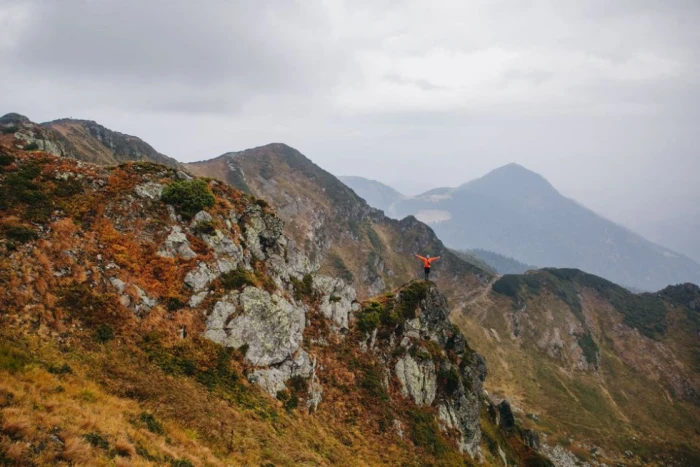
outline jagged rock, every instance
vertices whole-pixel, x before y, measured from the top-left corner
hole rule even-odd
[[[123,281],[116,277],[110,277],[109,279],[111,284],[116,288],[119,293],[121,293],[125,290],[126,285]]]
[[[499,455],[505,466],[509,466],[508,465],[507,459],[505,453],[501,447],[502,446],[498,445],[498,451]]]
[[[457,391],[452,397],[445,399],[442,404],[438,407],[438,416],[446,428],[455,429],[460,432],[459,446],[461,451],[469,453],[472,457],[476,457],[480,454],[480,450],[479,446],[481,438],[480,425],[480,407],[477,396],[472,393],[464,391]]]
[[[152,182],[148,182],[143,184],[137,185],[134,190],[139,197],[144,198],[155,200],[160,199],[163,189],[163,185],[158,183]]]
[[[322,400],[323,388],[317,375],[316,374],[317,363],[315,357],[312,363],[312,372],[311,377],[309,380],[308,393],[307,408],[312,412],[317,410],[318,406]]]
[[[148,295],[144,290],[137,286],[134,286],[137,292],[140,300],[138,305],[136,305],[136,312],[143,308],[147,311],[156,306],[158,301]]]
[[[166,239],[161,249],[157,253],[159,256],[171,258],[180,257],[187,259],[191,259],[197,256],[195,252],[190,247],[190,245],[186,235],[179,226],[173,226],[171,232]]]
[[[185,277],[184,282],[195,291],[198,292],[207,287],[217,276],[209,267],[206,263],[200,262],[196,269],[189,271]]]
[[[404,396],[412,398],[417,405],[431,405],[435,397],[437,389],[437,377],[434,363],[431,359],[417,362],[409,355],[405,355],[397,361],[395,368],[395,372],[398,379],[401,384],[401,391]]]
[[[540,444],[539,436],[536,431],[528,429],[523,431],[523,440],[527,446],[531,447],[532,449],[539,450]]]
[[[497,407],[499,415],[499,423],[502,428],[506,430],[511,430],[515,428],[515,420],[510,404],[507,400],[503,400]]]
[[[236,348],[247,345],[246,357],[254,366],[268,366],[282,363],[296,353],[301,344],[303,330],[305,326],[305,313],[303,308],[295,307],[278,294],[271,295],[267,292],[253,287],[246,287],[243,292],[228,297],[226,301],[217,302],[207,322],[205,335],[212,340],[226,346]]]
[[[215,253],[219,257],[223,256],[227,257],[236,264],[243,260],[243,252],[239,246],[228,236],[223,234],[220,230],[216,229],[212,235],[201,235],[204,241]],[[231,269],[235,269],[235,265],[234,267]]]
[[[590,463],[582,461],[569,451],[559,445],[552,447],[543,442],[540,451],[547,456],[552,463],[557,467],[591,467]],[[604,465],[603,463],[598,465]]]
[[[211,215],[205,211],[199,211],[193,218],[190,225],[191,227],[195,227],[199,222],[211,222],[213,219]]]
[[[199,293],[192,295],[188,303],[189,306],[193,308],[199,306],[206,297],[208,295],[208,291],[204,291]]]
[[[248,377],[250,381],[260,386],[270,394],[274,396],[280,391],[286,389],[286,381],[295,376],[301,376],[304,378],[312,377],[313,367],[307,352],[300,348],[295,357],[284,360],[281,364],[266,368],[257,369],[251,373]]]
[[[325,316],[330,319],[335,326],[342,329],[348,329],[348,317],[356,297],[356,293],[354,288],[345,284],[342,279],[325,276],[316,276],[313,282],[314,288],[322,294],[322,298],[319,307],[319,311]]]
[[[393,424],[394,424],[394,428],[398,436],[402,439],[404,439],[404,435],[403,426],[400,420],[394,419]]]

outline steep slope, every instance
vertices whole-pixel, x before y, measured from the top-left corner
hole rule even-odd
[[[144,161],[158,163],[178,168],[179,162],[158,152],[152,147],[139,138],[110,130],[93,121],[69,119],[61,119],[39,125],[18,114],[10,113],[0,118],[0,129],[5,136],[5,145],[13,140],[29,150],[41,150],[53,154],[102,165],[114,165],[129,161]]]
[[[443,256],[434,270],[434,281],[451,297],[455,294],[465,294],[487,282],[490,275],[478,267],[462,260],[445,248],[431,229],[411,216],[400,221],[389,219],[380,211],[371,207],[338,179],[314,164],[299,152],[283,144],[273,144],[236,153],[229,153],[208,161],[187,164],[187,168],[193,173],[218,179],[269,201],[286,223],[286,232],[322,271],[342,277],[355,286],[361,296],[368,297],[396,287],[422,274],[421,263],[412,256],[418,253]]]
[[[393,188],[380,182],[356,176],[338,176],[339,180],[349,187],[359,195],[372,207],[382,210],[389,217],[395,218],[393,205],[397,202],[407,197]]]
[[[625,463],[636,465],[669,462],[679,465],[697,465],[700,460],[700,434],[700,343],[697,338],[700,327],[700,288],[691,284],[669,287],[658,293],[636,295],[601,278],[572,269],[545,269],[522,275],[506,275],[494,283],[490,293],[479,296],[451,317],[489,363],[489,376],[486,387],[493,394],[508,393],[525,426],[545,434],[546,444],[567,446],[582,461],[592,463],[604,455],[627,453]]]
[[[489,467],[503,458],[520,465],[549,465],[533,447],[533,434],[497,420],[496,407],[482,398],[481,389],[486,373],[484,362],[449,321],[446,300],[430,282],[413,282],[391,293],[360,304],[343,280],[313,273],[309,260],[284,236],[282,220],[263,202],[219,182],[199,180],[165,166],[148,163],[131,163],[105,168],[43,153],[0,148],[0,405],[0,464],[5,465],[393,465],[469,465],[479,458]]]
[[[686,257],[656,245],[634,233],[599,216],[573,201],[562,196],[542,177],[518,165],[511,164],[454,189],[442,188],[394,204],[397,216],[413,215],[431,225],[439,236],[448,246],[458,249],[481,248],[514,258],[525,263],[543,266],[574,267],[604,277],[617,283],[643,290],[657,290],[671,284],[686,282],[700,283],[700,265]]]

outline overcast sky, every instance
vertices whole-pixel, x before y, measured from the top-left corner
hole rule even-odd
[[[273,142],[286,142],[337,175],[359,175],[387,182],[408,193],[443,185],[458,185],[509,162],[517,162],[547,177],[560,191],[612,219],[630,226],[695,210],[700,194],[700,3],[696,0],[490,0],[486,1],[292,0],[260,1],[0,0],[0,113],[16,111],[40,122],[65,117],[92,119],[112,129],[142,137],[159,151],[185,162]]]

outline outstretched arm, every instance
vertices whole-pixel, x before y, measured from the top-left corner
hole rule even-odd
[[[415,256],[423,260],[427,260],[428,259],[424,257],[417,254],[415,254]]]
[[[430,258],[431,260],[435,261],[440,259],[441,257],[440,256],[436,257]]]

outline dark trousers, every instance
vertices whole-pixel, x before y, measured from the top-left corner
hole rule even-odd
[[[428,267],[425,267],[424,269],[425,279],[426,281],[429,280],[430,270],[432,268]]]

